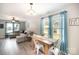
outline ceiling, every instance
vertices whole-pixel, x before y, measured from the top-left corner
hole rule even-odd
[[[24,19],[28,17],[31,17],[27,15],[28,11],[30,8],[30,7],[29,3],[0,3],[0,17],[11,18],[9,17],[15,16],[18,20],[20,18]],[[61,8],[62,7],[63,7],[68,4],[64,3],[66,4],[62,3],[56,3],[58,4],[54,3],[34,3],[33,6],[33,10],[35,11],[36,15],[34,16],[38,16],[44,14],[45,14],[51,11],[54,11]]]

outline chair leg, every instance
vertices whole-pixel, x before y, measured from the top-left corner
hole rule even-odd
[[[39,53],[39,49],[37,49],[37,56]]]

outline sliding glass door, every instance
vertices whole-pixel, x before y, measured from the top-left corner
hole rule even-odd
[[[16,22],[17,23],[12,24],[14,25],[13,29],[14,27],[14,31],[20,31],[20,24]]]
[[[6,30],[5,28],[6,32],[6,36],[9,37],[7,36],[11,37],[9,36],[15,36],[15,33],[18,33],[20,30],[20,26],[19,22],[6,22]]]
[[[13,31],[13,23],[6,23],[6,33],[12,33]]]

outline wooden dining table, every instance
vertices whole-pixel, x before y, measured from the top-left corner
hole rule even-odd
[[[48,53],[48,49],[49,51],[50,46],[53,42],[49,40],[50,39],[39,35],[34,34],[33,37],[33,39],[35,39],[39,42],[43,44],[44,48],[44,54],[47,55]]]

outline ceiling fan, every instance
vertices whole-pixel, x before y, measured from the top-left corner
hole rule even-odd
[[[20,22],[17,20],[15,20],[15,17],[12,17],[12,22]]]

